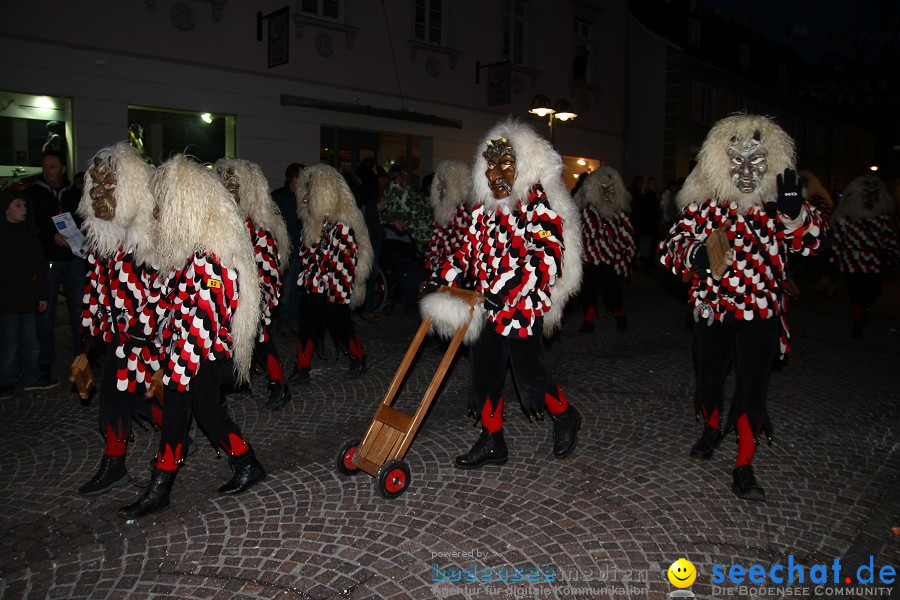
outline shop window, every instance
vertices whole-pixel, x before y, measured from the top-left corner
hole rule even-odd
[[[0,91],[0,189],[17,184],[27,185],[41,173],[41,155],[44,150],[55,150],[60,152],[69,166],[74,163],[71,124],[71,100],[64,98]]]
[[[202,162],[213,162],[224,157],[232,157],[236,156],[235,139],[235,117],[231,115],[203,112],[139,106],[128,106],[128,129],[131,143],[144,153],[150,162],[158,164],[175,154],[182,153],[193,157]]]

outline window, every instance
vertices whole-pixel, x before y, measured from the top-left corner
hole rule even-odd
[[[444,4],[442,0],[416,0],[415,4],[414,27],[414,36],[416,40],[441,45],[445,44],[443,8]]]
[[[504,18],[503,49],[504,57],[515,64],[524,65],[527,58],[525,53],[526,43],[526,29],[527,17],[525,0],[504,0]]]
[[[591,82],[591,65],[590,54],[593,47],[593,24],[587,21],[580,19],[575,19],[574,28],[574,53],[572,78],[578,81]]]
[[[301,0],[301,12],[321,17],[341,21],[343,18],[343,0]]]
[[[701,43],[701,26],[699,21],[694,18],[689,17],[687,21],[688,29],[687,34],[689,43],[696,47],[700,47]]]
[[[692,118],[696,121],[703,124],[713,124],[717,119],[717,108],[718,94],[716,89],[710,86],[694,82],[693,89]]]
[[[71,101],[65,98],[0,91],[0,176],[0,189],[29,180],[41,173],[41,156],[45,148],[60,151],[69,167],[68,176],[73,175],[72,165],[77,164],[73,158],[71,128]]]
[[[132,144],[143,150],[150,161],[159,164],[174,154],[181,153],[192,156],[202,162],[214,162],[222,157],[235,157],[235,116],[229,115],[129,105],[128,110],[128,129]]]

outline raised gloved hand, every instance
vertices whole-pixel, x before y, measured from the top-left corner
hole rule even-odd
[[[799,216],[802,205],[802,193],[805,183],[805,179],[801,177],[797,178],[797,173],[792,169],[786,169],[783,173],[776,176],[777,198],[776,206],[777,210],[789,218],[794,219]]]

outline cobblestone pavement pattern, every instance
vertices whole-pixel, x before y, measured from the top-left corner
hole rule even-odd
[[[533,597],[662,598],[672,590],[665,572],[678,557],[687,557],[700,573],[692,589],[700,597],[710,597],[712,565],[794,563],[830,565],[836,557],[853,570],[874,555],[875,568],[900,562],[900,535],[890,533],[898,523],[900,313],[895,294],[886,294],[863,341],[850,339],[845,296],[825,297],[808,281],[792,312],[794,354],[790,366],[773,374],[769,402],[777,440],[757,451],[755,470],[769,497],[766,504],[738,501],[729,490],[736,445],[730,436],[710,461],[697,465],[687,455],[701,428],[692,415],[691,339],[682,298],[671,276],[660,274],[638,276],[625,288],[630,330],[616,333],[614,319],[604,316],[593,335],[579,333],[579,315],[569,314],[560,337],[547,346],[552,371],[585,418],[577,450],[564,461],[551,457],[551,421],[529,423],[520,410],[508,376],[506,431],[511,456],[507,465],[466,472],[453,468],[452,458],[468,449],[479,433],[465,414],[467,358],[461,353],[406,457],[412,473],[410,488],[396,500],[380,499],[366,473],[348,479],[335,472],[335,455],[343,441],[363,435],[419,323],[416,317],[398,314],[357,325],[369,356],[369,371],[361,380],[344,380],[344,360],[315,361],[311,384],[294,389],[294,400],[278,413],[264,409],[266,381],[256,378],[252,392],[230,396],[229,407],[270,474],[266,480],[239,497],[220,497],[215,489],[231,476],[228,466],[195,430],[200,448],[179,475],[168,508],[134,523],[118,519],[115,509],[134,500],[147,476],[159,434],[137,428],[127,461],[133,484],[94,498],[81,498],[75,490],[93,474],[101,453],[96,401],[85,406],[64,386],[43,394],[21,394],[0,404],[2,447],[0,474],[0,598],[364,599]],[[398,405],[412,413],[442,355],[436,342],[425,343]],[[540,568],[542,582],[483,582],[487,569]],[[285,336],[278,341],[282,358],[293,355],[294,342]],[[468,570],[477,582],[454,581],[453,566]]]

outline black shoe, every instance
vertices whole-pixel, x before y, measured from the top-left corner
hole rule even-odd
[[[616,325],[617,331],[627,331],[627,316],[616,316]]]
[[[721,443],[724,436],[720,430],[706,425],[701,436],[693,446],[690,452],[690,457],[698,461],[702,460],[706,460],[712,457],[715,450]]]
[[[277,410],[287,404],[291,399],[291,394],[287,385],[276,381],[269,381],[269,388],[270,394],[265,406],[271,410]]]
[[[758,483],[754,475],[753,470],[751,465],[744,465],[733,470],[733,481],[732,490],[740,499],[765,502],[766,498],[765,493]]]
[[[311,367],[296,367],[291,375],[288,380],[288,383],[295,384],[302,384],[310,382],[310,375]]]
[[[580,329],[581,334],[582,333],[593,333],[595,328],[594,323],[586,321],[584,321]]]
[[[119,516],[126,519],[135,519],[157,511],[169,505],[169,496],[178,471],[176,470],[171,471],[154,468],[152,474],[151,479],[145,492],[137,502],[119,509]]]
[[[582,418],[580,414],[573,405],[569,404],[568,408],[563,412],[557,415],[550,415],[553,422],[553,435],[554,439],[553,448],[553,453],[556,458],[564,458],[571,454],[577,444],[578,431],[581,427],[582,423]]]
[[[262,466],[256,458],[252,448],[243,454],[229,459],[230,465],[233,471],[233,475],[230,481],[218,489],[219,493],[230,495],[241,493],[266,477],[266,473]]]
[[[351,356],[350,365],[347,370],[347,377],[350,379],[354,379],[359,377],[367,371],[366,362],[366,356],[359,357]]]
[[[97,472],[90,481],[83,485],[78,490],[79,494],[86,496],[100,495],[115,487],[126,484],[128,480],[128,476],[125,461],[125,456],[114,457],[104,456],[101,461],[99,468]]]
[[[0,400],[10,399],[14,397],[14,389],[15,389],[13,385],[5,385],[0,387]]]
[[[456,457],[455,462],[456,467],[463,469],[477,469],[486,464],[494,464],[501,465],[506,463],[508,459],[508,451],[505,443],[502,429],[492,434],[482,427],[482,432],[472,448],[467,454]]]

